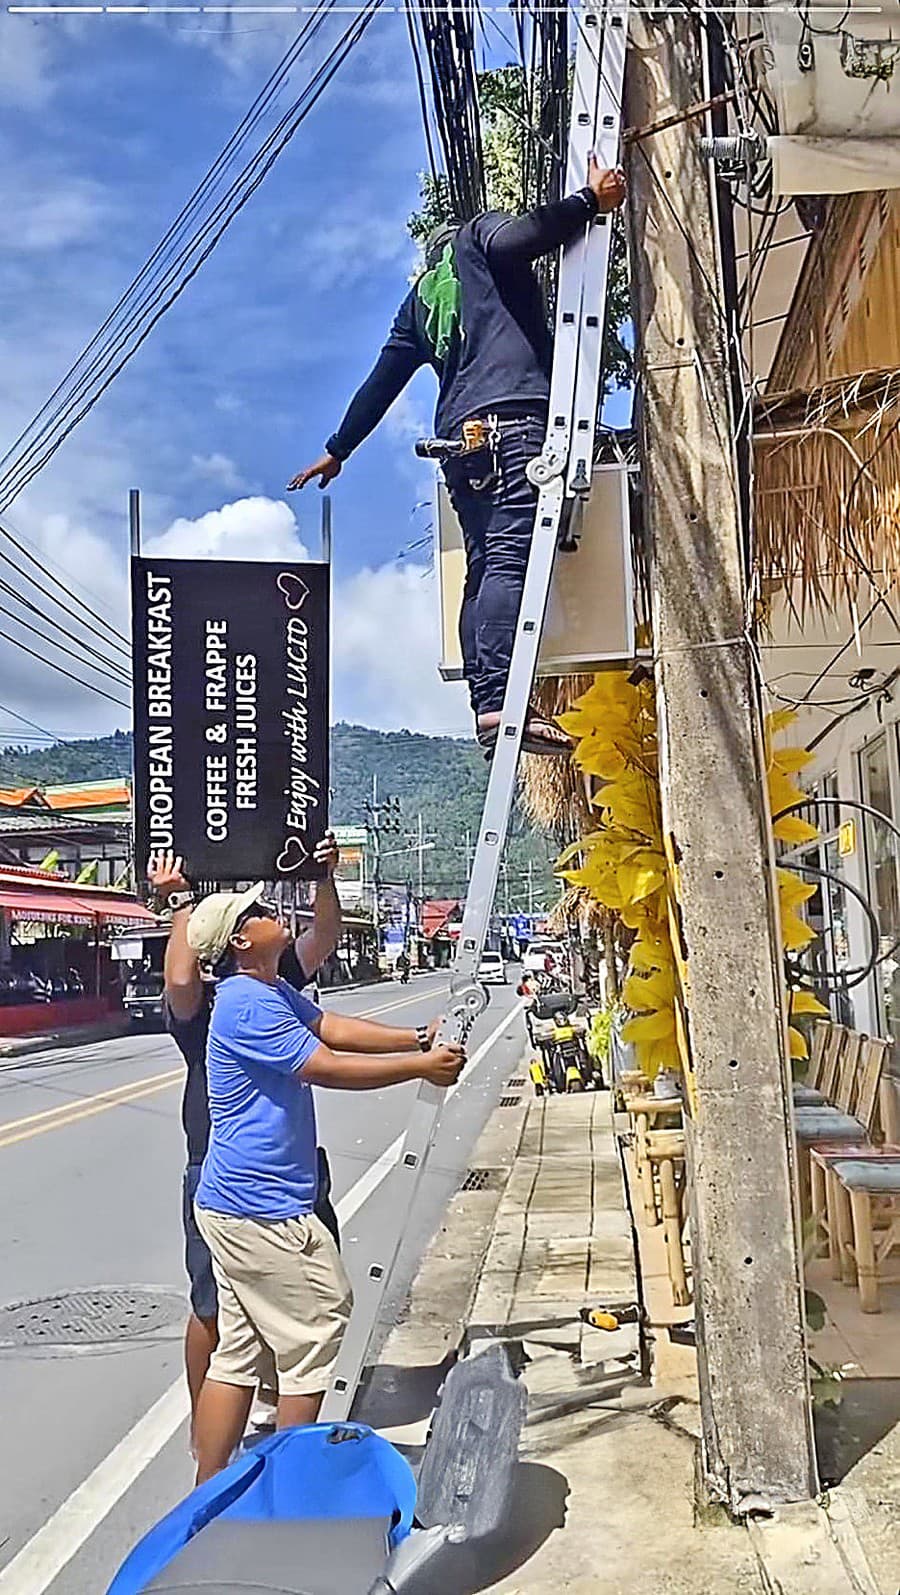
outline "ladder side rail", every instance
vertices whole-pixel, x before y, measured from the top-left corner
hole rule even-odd
[[[605,312],[612,245],[613,215],[599,215],[593,223],[594,230],[604,229],[609,235],[604,246],[590,250],[585,274],[578,342],[578,359],[567,475],[567,496],[588,497],[591,487],[594,444],[598,412],[605,323]],[[599,66],[598,93],[593,116],[592,143],[600,168],[613,168],[618,161],[623,102],[628,19],[628,0],[611,0],[606,12]],[[577,19],[577,25],[584,34],[586,47],[594,54],[600,48],[588,18]]]

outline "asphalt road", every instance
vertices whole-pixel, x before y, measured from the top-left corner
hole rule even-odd
[[[0,1070],[0,1406],[0,1595],[101,1595],[129,1548],[191,1485],[181,1344],[186,1305],[179,1194],[184,1154],[179,1112],[182,1066],[172,1041],[155,1033],[60,1050]],[[390,1321],[451,1193],[459,1186],[478,1132],[520,1057],[524,1031],[513,986],[493,988],[490,1005],[470,1036],[468,1070],[445,1104],[439,1131],[389,1290],[385,1321]],[[352,1277],[369,1260],[397,1216],[391,1177],[415,1086],[375,1093],[318,1092],[319,1138],[329,1151],[345,1256]],[[13,1344],[5,1306],[100,1288],[152,1291],[159,1324],[147,1332],[136,1312],[133,1330],[100,1344]],[[324,999],[329,1006],[398,1024],[418,1024],[440,1010],[447,978],[427,975],[404,987],[376,986]],[[28,1320],[37,1332],[48,1309],[33,1307]]]

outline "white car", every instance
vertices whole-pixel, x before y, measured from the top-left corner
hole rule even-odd
[[[484,983],[493,983],[508,984],[508,978],[505,963],[500,953],[487,951],[483,953],[478,972],[478,980]]]
[[[544,972],[546,957],[550,956],[553,960],[556,972],[561,973],[565,970],[567,963],[565,949],[559,942],[548,940],[535,940],[530,943],[526,949],[523,960],[523,969],[525,973],[537,974]]]

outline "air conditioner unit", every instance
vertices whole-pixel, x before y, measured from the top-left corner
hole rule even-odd
[[[545,618],[538,664],[538,675],[565,675],[630,664],[635,655],[635,626],[627,467],[604,464],[594,469],[590,496],[575,502],[571,532],[578,541],[574,550],[558,552]],[[458,632],[466,565],[461,528],[443,481],[438,477],[436,515],[436,562],[439,580],[441,639],[440,675],[447,681],[462,679],[462,661]]]
[[[842,13],[825,0],[813,0],[801,7],[763,7],[759,14],[766,39],[765,82],[777,105],[778,135],[768,140],[775,192],[785,194],[858,192],[900,187],[900,3],[890,0],[876,8],[853,0]]]

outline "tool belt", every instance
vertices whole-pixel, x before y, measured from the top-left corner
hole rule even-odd
[[[475,491],[483,491],[495,485],[499,476],[499,457],[498,446],[501,434],[498,417],[470,419],[462,423],[460,437],[451,439],[437,438],[419,439],[415,445],[415,452],[418,457],[434,460],[443,466],[451,461],[464,458],[471,461],[473,466],[483,464],[483,474],[471,476],[470,485]]]
[[[428,438],[417,440],[414,451],[418,457],[433,460],[443,465],[456,460],[470,460],[474,466],[483,460],[485,474],[469,478],[469,486],[476,491],[483,491],[496,485],[501,476],[499,447],[504,431],[520,426],[525,417],[488,415],[463,422],[459,438]]]

